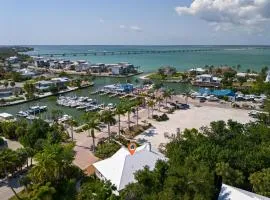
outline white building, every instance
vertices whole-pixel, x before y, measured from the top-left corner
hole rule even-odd
[[[131,155],[127,148],[123,147],[119,150],[111,157],[107,159],[94,163],[95,171],[96,175],[102,180],[109,180],[112,184],[116,186],[117,190],[120,191],[125,188],[125,186],[131,183],[135,182],[134,174],[135,172],[144,168],[144,166],[148,166],[150,170],[153,170],[157,161],[160,160],[167,160],[164,155],[155,150],[151,148],[151,144],[150,143],[141,146],[137,148],[135,154]]]
[[[270,82],[270,69],[267,73],[267,76],[265,82]]]
[[[13,64],[18,62],[18,57],[17,56],[14,56],[10,57],[6,59],[9,63]]]
[[[19,73],[24,77],[25,77],[29,78],[32,77],[36,75],[37,74],[32,71],[26,68],[24,68],[16,71]]]
[[[125,74],[134,73],[135,68],[134,65],[131,64],[126,62],[120,62],[122,63],[114,64],[110,64],[106,66],[110,69],[111,69],[112,76],[113,75],[121,75]]]
[[[193,68],[187,71],[191,72],[195,72],[197,74],[203,74],[206,70],[202,68]]]
[[[79,60],[77,61],[78,65],[75,67],[76,71],[86,71],[90,69],[90,65],[87,61],[83,60]]]
[[[250,192],[234,187],[224,184],[222,184],[221,190],[219,195],[218,200],[270,200],[270,198],[263,196]]]
[[[114,75],[118,75],[122,73],[121,72],[122,66],[115,64],[116,65],[112,65],[110,66],[112,74]]]
[[[215,77],[209,74],[203,74],[201,75],[197,75],[196,78],[196,82],[209,83],[213,83],[211,82],[216,83],[220,83],[222,79],[217,77]]]

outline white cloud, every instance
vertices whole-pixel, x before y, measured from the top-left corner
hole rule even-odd
[[[130,30],[137,32],[142,32],[142,29],[140,27],[136,26],[130,26]]]
[[[122,29],[125,29],[127,27],[124,25],[120,25],[121,30]]]
[[[100,18],[99,21],[100,23],[104,23],[105,22],[104,19]]]
[[[192,15],[197,17],[210,23],[216,31],[223,30],[240,29],[251,32],[261,32],[267,25],[270,21],[270,0],[194,0],[189,7],[176,7],[175,10],[179,15]]]

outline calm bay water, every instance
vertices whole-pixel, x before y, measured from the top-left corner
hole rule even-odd
[[[140,50],[160,50],[187,49],[215,49],[215,51],[187,52],[176,53],[156,54],[119,55],[93,56],[89,55],[85,56],[66,56],[57,57],[60,58],[75,60],[86,60],[92,63],[106,63],[129,62],[137,66],[141,66],[140,69],[147,73],[155,71],[161,66],[166,65],[171,65],[182,71],[195,67],[202,67],[206,65],[216,65],[214,66],[226,65],[235,66],[239,64],[241,65],[241,71],[244,71],[248,69],[259,71],[264,66],[270,66],[270,46],[260,47],[262,46],[92,46],[88,45],[66,46],[55,46],[30,46],[34,48],[34,52],[29,52],[30,55],[37,54],[49,54],[58,53],[62,54],[67,53],[84,53],[94,51],[102,52],[105,51],[117,51]],[[120,100],[116,98],[111,98],[104,96],[90,95],[91,92],[108,84],[117,83],[123,83],[128,81],[135,84],[135,80],[139,77],[124,78],[95,78],[95,85],[96,86],[66,94],[69,96],[89,96],[98,100],[99,103],[116,103]],[[50,111],[53,109],[57,109],[61,110],[65,113],[74,116],[78,120],[80,116],[82,116],[83,112],[75,109],[58,106],[54,98],[47,98],[11,107],[0,108],[0,112],[7,112],[15,115],[20,110],[25,110],[34,105],[47,105]],[[190,86],[183,84],[175,83],[166,84],[166,87],[175,89],[178,93],[186,91]],[[43,113],[41,118],[50,118],[50,112]]]
[[[161,54],[125,55],[119,55],[93,56],[89,55],[85,56],[66,56],[61,58],[73,60],[77,60],[81,59],[86,60],[92,63],[99,63],[101,62],[106,63],[129,62],[137,66],[141,66],[141,69],[145,72],[152,72],[162,65],[170,65],[175,67],[179,70],[186,70],[193,67],[202,67],[206,65],[216,65],[214,66],[226,65],[235,66],[239,64],[242,66],[242,70],[250,69],[254,70],[258,70],[262,67],[267,65],[270,66],[270,46],[197,46],[106,46],[77,45],[73,46],[31,46],[35,49],[34,52],[29,52],[29,54],[45,53],[49,54],[54,53],[82,53],[94,51],[102,52],[105,51],[117,51],[140,50],[160,50],[189,49],[215,49],[215,51],[187,52]]]

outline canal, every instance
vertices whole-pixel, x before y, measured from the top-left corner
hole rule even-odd
[[[5,112],[9,113],[14,115],[21,110],[28,110],[30,106],[38,105],[42,106],[44,105],[48,107],[48,111],[40,114],[41,119],[51,119],[51,110],[61,110],[65,114],[71,115],[75,120],[80,121],[84,111],[75,109],[77,108],[64,107],[56,104],[57,96],[52,96],[46,98],[17,105],[9,106],[0,108],[0,113]],[[99,104],[103,103],[105,104],[112,103],[116,103],[120,101],[118,97],[110,97],[106,95],[102,96],[97,94],[91,96],[91,93],[97,90],[102,88],[106,85],[120,83],[127,83],[127,82],[137,85],[142,84],[142,80],[139,79],[138,76],[133,76],[135,77],[123,78],[97,77],[96,77],[94,81],[95,85],[91,87],[82,89],[68,93],[64,94],[64,96],[86,96],[91,98],[96,99]],[[164,83],[164,87],[173,89],[177,94],[185,92],[189,89],[194,89],[189,84],[177,83]]]

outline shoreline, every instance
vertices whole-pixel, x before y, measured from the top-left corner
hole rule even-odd
[[[172,83],[189,83],[186,81],[172,79],[166,79],[168,80],[164,79],[166,80],[160,80],[161,82]],[[153,74],[155,74],[155,72],[151,72],[153,73],[150,73],[140,76],[139,79],[144,80],[149,80],[153,81],[155,80],[147,77]]]
[[[94,85],[94,83],[91,84],[79,87],[75,87],[67,90],[61,91],[57,93],[54,93],[56,94],[50,92],[50,94],[46,94],[41,96],[38,96],[37,98],[26,100],[15,101],[7,104],[0,105],[0,108],[8,107],[10,106],[22,104],[37,100],[45,98],[52,96],[55,96],[71,92],[82,89],[90,87]]]
[[[48,69],[42,68],[31,66],[28,67],[28,68],[40,71],[49,71],[57,74],[65,72],[66,74],[71,75],[80,75],[87,76],[102,77],[119,78],[125,78],[135,76],[143,73],[145,73],[141,70],[136,73],[125,75],[113,75],[105,74],[93,73],[81,72],[77,72],[73,70],[69,70],[55,69]]]

